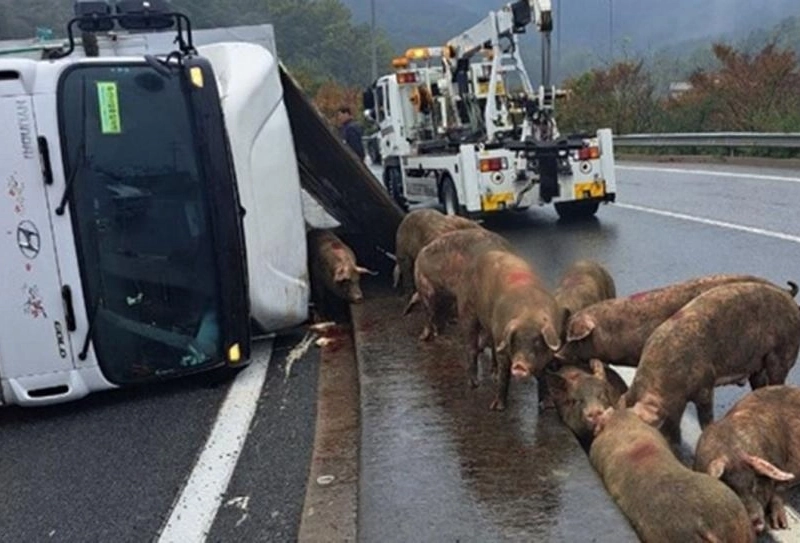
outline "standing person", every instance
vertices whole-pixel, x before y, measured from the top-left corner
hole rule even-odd
[[[365,158],[365,153],[362,140],[362,129],[353,118],[352,111],[349,106],[342,106],[337,111],[337,122],[340,128],[340,134],[342,139],[359,157],[363,162]]]

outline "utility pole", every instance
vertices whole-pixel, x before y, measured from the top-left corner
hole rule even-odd
[[[561,0],[557,0],[555,13],[554,15],[556,19],[556,25],[557,43],[556,47],[557,51],[556,58],[556,67],[557,77],[559,81],[561,77],[561,9]]]
[[[377,52],[376,29],[376,19],[375,0],[370,0],[371,16],[371,41],[372,81],[376,81],[378,76],[377,59]]]
[[[613,0],[609,0],[609,61],[613,62],[614,53],[613,52],[613,34],[614,36],[613,27]]]

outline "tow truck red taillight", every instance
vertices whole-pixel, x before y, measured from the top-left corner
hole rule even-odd
[[[506,158],[492,158],[488,159],[481,159],[479,163],[479,168],[482,173],[498,171],[504,170],[508,168],[508,162]]]
[[[577,159],[583,161],[587,160],[596,159],[600,157],[600,152],[599,147],[593,146],[589,147],[585,147],[577,151]]]
[[[417,79],[416,78],[416,74],[412,72],[400,72],[396,74],[397,82],[400,84],[416,83]]]

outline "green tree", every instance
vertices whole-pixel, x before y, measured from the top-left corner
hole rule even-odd
[[[640,132],[652,129],[656,113],[656,104],[654,96],[654,87],[649,73],[645,70],[643,60],[617,62],[605,70],[595,69],[575,78],[568,79],[563,86],[567,91],[567,98],[557,106],[557,118],[562,132],[583,131],[591,132],[603,127],[610,127],[615,134]]]
[[[748,54],[737,50],[730,45],[714,44],[713,51],[721,66],[718,70],[698,71],[689,78],[693,89],[672,105],[677,111],[690,109],[703,111],[696,119],[701,125],[694,129],[717,131],[790,131],[800,129],[800,71],[796,55],[793,50],[779,48],[773,41],[756,53]]]

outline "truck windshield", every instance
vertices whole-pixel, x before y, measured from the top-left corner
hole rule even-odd
[[[71,67],[61,78],[58,99],[66,178],[73,181],[67,190],[90,326],[86,341],[90,340],[105,378],[118,384],[196,371],[219,362],[224,358],[219,322],[220,308],[215,247],[210,224],[209,203],[182,77],[165,77],[146,65],[96,65]]]

